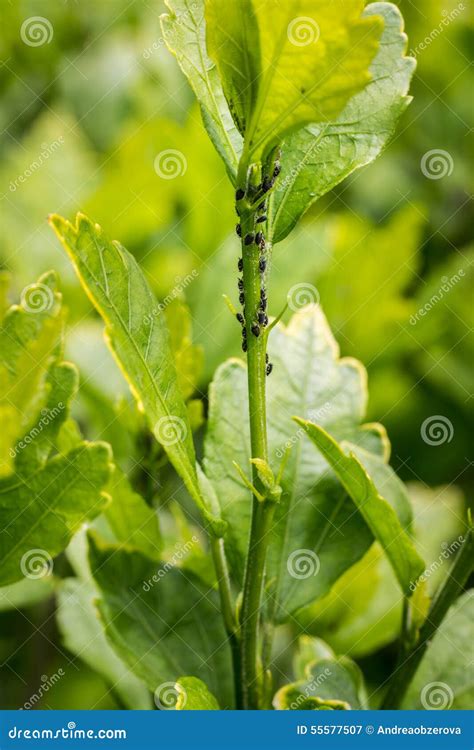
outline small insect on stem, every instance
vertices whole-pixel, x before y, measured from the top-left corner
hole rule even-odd
[[[240,312],[236,314],[237,321],[242,325],[244,325],[245,322],[244,317]]]
[[[264,239],[263,233],[262,231],[258,231],[255,236],[255,244],[259,247]]]
[[[238,201],[242,200],[245,196],[245,192],[242,188],[238,188],[236,191],[235,196],[236,201]]]
[[[238,223],[236,225],[236,233],[238,237],[240,237],[242,236],[242,232],[241,225],[242,224]]]
[[[261,273],[264,273],[266,269],[266,259],[262,257],[261,257],[259,261],[259,269]]]
[[[254,233],[249,233],[245,236],[244,240],[244,244],[247,246],[251,245],[254,241],[255,237]]]
[[[266,374],[268,377],[271,373],[273,369],[273,365],[272,363],[268,363],[266,367]]]
[[[257,323],[253,323],[251,327],[252,334],[256,337],[259,337],[260,333],[260,328],[258,324]]]
[[[238,281],[238,287],[239,291],[243,291],[244,289],[244,283],[242,278],[239,278]]]
[[[267,221],[267,217],[266,215],[262,215],[258,217],[257,216],[256,223],[262,223]]]
[[[243,259],[239,257],[237,267],[238,267],[238,271],[241,272],[243,271]]]
[[[245,295],[243,291],[239,293],[239,301],[242,306],[245,302]]]

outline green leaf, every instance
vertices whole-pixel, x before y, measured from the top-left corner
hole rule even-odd
[[[51,569],[53,557],[63,551],[74,534],[84,522],[97,516],[106,506],[108,498],[103,492],[111,471],[111,455],[109,447],[102,443],[81,445],[66,456],[57,456],[49,461],[44,468],[27,475],[13,475],[0,479],[0,585],[9,584],[24,577],[40,577]]]
[[[212,692],[218,695],[223,709],[233,706],[230,653],[220,615],[218,595],[190,572],[184,572],[165,562],[158,565],[138,552],[103,544],[90,535],[90,566],[101,595],[99,606],[107,637],[116,651],[134,673],[143,680],[154,693],[157,706],[169,687],[184,674],[199,674]]]
[[[45,382],[49,368],[57,355],[55,351],[59,341],[62,327],[60,296],[57,291],[57,283],[55,274],[51,272],[42,276],[36,284],[27,285],[22,293],[21,304],[11,306],[3,318],[0,330],[0,420],[2,427],[0,438],[0,476],[10,472],[16,455],[15,445],[36,413],[44,394]]]
[[[244,0],[229,5],[225,0],[208,0],[206,7],[208,49],[218,66],[229,107],[241,132],[245,133],[246,145],[252,158],[259,159],[263,152],[281,141],[288,132],[306,123],[327,122],[337,117],[349,99],[366,86],[370,79],[368,68],[376,52],[383,25],[378,17],[361,18],[363,0],[348,0],[343,3],[328,3],[323,0],[289,0],[283,4],[275,0]]]
[[[206,0],[205,7],[207,48],[211,57],[216,63],[220,73],[220,77],[230,111],[239,131],[243,136],[245,132],[257,99],[260,69],[259,31],[252,0],[240,0],[230,3],[225,0]]]
[[[176,710],[220,710],[220,707],[216,699],[208,689],[204,682],[195,677],[182,677],[177,681],[175,686],[177,694]]]
[[[310,658],[304,668],[304,675],[302,679],[281,688],[276,694],[273,701],[274,708],[278,710],[338,710],[361,709],[367,708],[367,704],[362,674],[356,664],[346,657],[336,657],[327,646],[317,639],[313,647],[312,643],[313,639],[308,638],[303,641],[303,651],[300,655],[300,659],[305,656]]]
[[[388,460],[388,443],[383,429],[376,425],[361,425],[367,401],[366,374],[360,364],[353,359],[339,359],[339,353],[320,308],[312,304],[293,317],[287,329],[280,324],[272,330],[269,339],[269,357],[275,366],[267,385],[269,462],[276,475],[286,448],[291,450],[281,481],[282,497],[276,508],[267,564],[270,603],[277,621],[283,621],[303,606],[326,594],[341,575],[367,552],[373,540],[373,535],[360,513],[354,511],[353,504],[335,475],[306,439],[304,429],[295,425],[292,416],[299,413],[317,420],[339,440],[344,439],[366,449],[365,458],[378,465],[384,495],[395,508],[403,526],[409,526],[411,519],[410,505],[403,486],[384,462]],[[226,549],[235,579],[241,584],[248,541],[250,517],[250,493],[232,466],[234,460],[250,475],[247,382],[246,368],[239,360],[230,360],[217,371],[209,393],[209,418],[205,444],[204,468],[218,495],[224,519],[228,522]],[[297,567],[308,564],[306,571]]]
[[[189,492],[208,520],[220,529],[219,522],[211,516],[202,499],[197,477],[195,453],[186,405],[180,391],[176,369],[174,365],[169,336],[162,310],[156,301],[145,277],[132,255],[117,242],[109,241],[100,227],[94,224],[82,214],[78,214],[75,226],[57,215],[50,216],[50,223],[70,257],[82,285],[106,324],[106,338],[113,354],[140,406],[144,411],[153,434],[165,450],[174,467],[183,480]]]
[[[53,575],[47,575],[37,579],[24,578],[21,580],[9,585],[0,587],[0,612],[11,610],[18,610],[31,607],[50,598],[54,594],[56,581]]]
[[[411,101],[407,94],[411,78],[416,64],[415,60],[404,56],[408,41],[403,31],[403,20],[397,7],[389,3],[373,3],[364,8],[363,17],[368,20],[378,16],[384,19],[384,28],[378,51],[370,66],[371,80],[365,88],[350,99],[337,118],[324,124],[313,123],[289,135],[283,146],[283,171],[271,200],[270,219],[270,233],[275,243],[284,239],[311,204],[334,187],[353,171],[373,161],[379,155],[393,135],[398,119]]]
[[[414,591],[413,587],[426,566],[416,551],[415,546],[402,526],[393,507],[382,497],[369,474],[371,457],[367,456],[365,462],[367,469],[363,466],[351,444],[342,443],[340,447],[336,440],[322,428],[308,421],[296,417],[295,422],[304,428],[308,436],[327,460],[371,530],[375,539],[380,543],[392,566],[404,595],[410,597]]]
[[[18,474],[31,473],[37,468],[43,467],[51,452],[55,448],[60,430],[68,418],[71,402],[76,394],[78,383],[78,374],[76,368],[71,364],[63,362],[53,364],[48,372],[45,384],[45,400],[27,427],[25,432],[15,445],[15,470]]]
[[[57,621],[63,644],[72,653],[84,661],[90,668],[103,676],[113,692],[119,696],[122,703],[129,709],[144,710],[152,708],[150,693],[144,684],[130,672],[113,650],[106,639],[93,602],[95,594],[94,590],[78,579],[70,578],[63,581],[60,586],[57,595],[58,604],[56,614]]]
[[[406,709],[450,709],[465,710],[472,709],[474,697],[474,682],[472,670],[467,663],[467,655],[472,652],[472,644],[474,640],[474,591],[470,590],[460,597],[450,610],[433,638],[410,686],[401,708]]]
[[[162,545],[159,530],[157,511],[148,506],[144,499],[133,490],[128,479],[117,466],[107,489],[112,498],[112,503],[105,509],[105,516],[116,540],[142,552],[152,559],[158,559]]]
[[[400,633],[402,601],[398,584],[389,562],[378,544],[374,544],[361,560],[340,577],[327,596],[297,614],[297,618],[303,632],[320,635],[339,653],[349,654],[354,658],[366,656],[394,641]],[[407,486],[414,510],[413,536],[416,547],[426,562],[425,577],[427,581],[429,594],[433,594],[454,558],[453,552],[459,547],[459,538],[463,529],[463,494],[454,487],[427,488],[417,484],[411,484]]]
[[[187,78],[200,104],[204,124],[215,147],[225,163],[231,179],[235,181],[238,162],[242,146],[242,139],[234,124],[225,98],[217,69],[210,59],[206,49],[204,13],[204,0],[197,0],[193,3],[188,0],[166,0],[170,13],[161,16],[161,25],[164,39],[171,52],[175,55],[180,66]],[[233,4],[228,8],[232,10]]]
[[[188,400],[195,392],[202,372],[204,356],[203,346],[193,344],[192,331],[192,318],[188,307],[177,298],[165,307],[164,312],[170,336],[170,343],[177,372],[179,387],[184,399]]]

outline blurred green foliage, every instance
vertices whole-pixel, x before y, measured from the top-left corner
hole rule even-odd
[[[158,20],[164,3],[123,0],[68,2],[23,0],[1,3],[2,40],[0,78],[2,93],[0,159],[1,206],[0,267],[12,274],[12,302],[42,271],[57,269],[69,312],[67,354],[81,369],[81,387],[76,415],[86,436],[111,441],[118,464],[130,470],[143,495],[163,502],[175,488],[176,479],[166,470],[157,485],[148,468],[160,458],[158,448],[144,445],[139,415],[129,405],[126,388],[102,341],[102,329],[45,219],[52,211],[71,217],[80,209],[87,213],[138,257],[158,298],[180,298],[190,304],[195,342],[203,349],[204,363],[193,395],[206,403],[206,388],[215,367],[230,355],[239,355],[239,334],[221,295],[237,298],[236,276],[237,244],[232,234],[234,222],[232,196],[223,165],[210,144],[189,89],[162,40]],[[419,62],[411,91],[414,98],[383,158],[358,172],[313,207],[293,235],[274,249],[269,313],[278,314],[293,284],[313,284],[343,353],[361,359],[369,371],[369,417],[384,422],[393,445],[392,464],[403,478],[432,486],[443,483],[467,486],[473,355],[470,280],[469,145],[472,98],[468,71],[472,26],[467,3],[401,0],[411,49]],[[7,660],[8,695],[1,695],[2,706],[18,706],[28,699],[30,688],[62,666],[67,675],[45,696],[42,707],[108,708],[119,704],[99,677],[61,648],[48,599],[39,605],[2,614],[0,662]],[[422,440],[421,424],[432,415],[443,415],[453,426],[452,439],[439,447]],[[21,25],[34,15],[46,18],[52,29],[51,39],[37,46],[25,43]],[[426,176],[421,166],[424,155],[437,148],[447,153],[448,172],[438,180]],[[159,156],[171,149],[180,161],[180,176],[169,180]],[[14,642],[23,634],[27,645],[18,651]]]

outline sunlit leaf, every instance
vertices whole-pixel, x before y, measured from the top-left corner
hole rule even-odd
[[[364,8],[363,17],[368,20],[377,16],[383,18],[384,28],[378,51],[370,66],[371,80],[365,88],[350,98],[343,110],[334,120],[321,124],[316,118],[313,123],[289,135],[283,146],[284,168],[272,198],[270,230],[274,243],[283,240],[311,204],[335,186],[356,169],[373,161],[381,152],[392,136],[399,118],[410,102],[407,92],[415,66],[415,60],[404,56],[408,41],[403,31],[403,20],[397,6],[387,3],[373,3]]]

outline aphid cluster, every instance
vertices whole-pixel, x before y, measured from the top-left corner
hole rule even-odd
[[[254,319],[250,322],[249,331],[254,337],[259,337],[262,330],[268,325],[267,300],[264,282],[264,278],[267,266],[267,260],[265,256],[266,243],[264,233],[259,227],[267,221],[267,203],[264,195],[273,187],[281,169],[279,161],[276,157],[269,175],[264,176],[261,183],[257,186],[249,189],[252,204],[258,203],[255,218],[255,230],[245,234],[243,241],[244,247],[249,247],[255,244],[259,251],[258,266],[261,278],[260,298]],[[239,302],[243,307],[242,313],[237,313],[237,319],[242,328],[242,349],[245,353],[248,349],[247,334],[247,324],[245,312],[245,298],[243,278],[238,277]],[[240,187],[236,192],[235,197],[237,203],[243,199],[247,193]],[[268,360],[268,355],[266,355],[266,374],[268,375],[272,372],[273,366]],[[242,226],[240,220],[236,227],[237,236],[242,238]],[[240,274],[243,270],[243,259],[239,257],[237,266]],[[240,217],[240,209],[236,206],[237,213]]]

